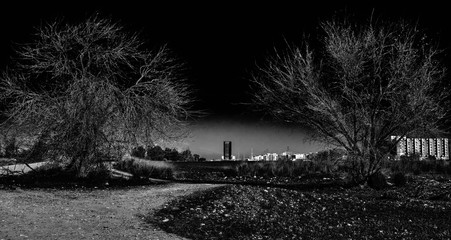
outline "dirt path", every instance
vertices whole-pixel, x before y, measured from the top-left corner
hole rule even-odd
[[[138,187],[128,189],[112,190],[18,190],[11,191],[0,190],[0,239],[184,239],[175,235],[169,234],[143,221],[141,216],[169,201],[176,197],[219,186],[208,184],[169,184],[165,185]]]
[[[11,172],[20,173],[25,173],[31,171],[31,169],[25,164],[13,164],[15,165],[0,166],[0,175],[4,174],[13,173]],[[38,162],[36,163],[30,163],[29,166],[34,169],[47,163],[45,162]]]

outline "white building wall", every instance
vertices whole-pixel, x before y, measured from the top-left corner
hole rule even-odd
[[[441,138],[438,138],[437,141],[437,158],[439,159],[444,158],[443,143]]]
[[[407,145],[406,147],[406,151],[407,155],[413,154],[414,152],[414,142],[412,138],[407,138],[406,145]]]
[[[444,147],[445,151],[444,158],[446,159],[450,159],[449,148],[449,140],[450,139],[446,138],[444,140]]]
[[[419,138],[414,138],[414,153],[420,155],[421,157],[421,139]]]
[[[422,138],[421,141],[421,145],[422,145],[421,149],[422,153],[422,157],[428,157],[429,153],[429,139],[425,138]]]
[[[436,139],[434,138],[429,138],[429,152],[430,156],[434,156],[437,157],[436,146]]]
[[[423,158],[430,156],[434,156],[438,159],[450,159],[449,149],[450,143],[449,138],[404,138],[398,142],[397,147],[397,152],[396,150],[398,156],[415,154],[419,154]],[[396,137],[391,136],[391,140],[396,140]]]
[[[404,137],[398,142],[397,153],[398,156],[407,155],[407,144],[406,139],[407,141],[406,137]]]

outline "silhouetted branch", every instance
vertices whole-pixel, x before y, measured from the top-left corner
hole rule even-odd
[[[335,20],[326,22],[321,25],[325,35],[321,42],[325,45],[323,50],[315,52],[308,47],[289,47],[285,53],[277,52],[253,79],[254,95],[254,103],[278,118],[288,122],[309,126],[316,130],[315,139],[344,148],[354,158],[358,158],[365,163],[361,173],[365,176],[371,175],[377,170],[381,160],[389,153],[386,149],[394,149],[396,142],[389,141],[390,135],[435,134],[440,133],[439,122],[446,114],[446,108],[440,103],[449,96],[449,92],[437,88],[445,73],[445,67],[438,61],[440,51],[427,42],[417,27],[402,23],[376,26],[371,23],[364,25],[354,25]]]

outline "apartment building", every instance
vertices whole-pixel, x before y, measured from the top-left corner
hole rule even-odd
[[[436,159],[449,159],[449,146],[450,142],[448,138],[412,138],[404,137],[397,143],[397,156],[410,155],[417,154],[422,158],[426,158],[433,155]],[[392,136],[391,139],[395,140],[399,139],[399,136]]]

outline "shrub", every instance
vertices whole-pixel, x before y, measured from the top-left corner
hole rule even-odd
[[[257,169],[256,176],[268,178],[274,177],[275,175],[275,166],[270,162],[265,162],[263,163],[256,166],[258,166]]]
[[[283,160],[285,161],[277,161],[276,164],[275,175],[277,176],[288,177],[292,177],[293,175],[293,169],[295,165],[292,161]]]
[[[26,174],[30,179],[33,178],[39,179],[44,181],[49,180],[53,182],[53,183],[62,182],[67,182],[76,181],[77,179],[77,172],[72,169],[65,169],[61,164],[54,162],[51,162],[44,164],[34,169],[36,171],[32,171]]]
[[[421,160],[416,156],[403,156],[398,160],[391,160],[384,164],[384,168],[389,170],[393,173],[401,172],[404,173],[411,173],[415,175],[419,175],[423,173],[436,174],[446,174],[451,175],[451,167],[448,161],[444,160],[437,160],[431,157],[423,160]]]
[[[314,173],[316,172],[317,168],[316,169],[316,164],[312,161],[304,161],[300,160],[302,161],[295,161],[295,165],[293,173],[294,176],[300,176],[305,174]]]
[[[18,149],[17,142],[15,138],[10,138],[12,139],[8,139],[5,144],[5,157],[15,157],[17,154]]]
[[[33,144],[31,148],[24,150],[17,154],[17,159],[18,163],[27,163],[42,162],[46,160],[46,153],[49,149],[45,142],[41,140],[39,140]]]
[[[380,172],[376,172],[376,173],[370,176],[369,175],[368,184],[371,188],[378,190],[386,188],[388,185],[388,184],[384,175]]]
[[[324,167],[320,164],[313,161],[296,161],[278,160],[280,161],[260,162],[244,162],[237,166],[236,173],[238,176],[275,177],[296,177],[309,174],[318,173],[316,172],[325,173],[330,173],[330,169]]]
[[[253,174],[251,173],[253,169],[250,167],[250,163],[246,162],[244,162],[237,166],[237,175],[240,176],[253,176]]]
[[[321,151],[315,154],[313,154],[309,157],[315,164],[315,172],[319,172],[328,174],[334,172],[338,171],[338,162],[342,157],[344,153],[343,150],[339,149],[330,149],[332,150],[327,150]]]
[[[139,146],[139,147],[134,148],[132,151],[131,155],[135,157],[142,158],[146,157],[145,156],[146,151],[144,147],[143,146]]]
[[[446,160],[437,160],[433,161],[435,162],[434,166],[433,166],[436,173],[441,174],[446,174],[447,171],[446,166],[447,165],[445,161]]]
[[[59,164],[55,162],[50,162],[39,166],[34,169],[36,173],[37,172],[42,173],[44,174],[50,172],[59,172],[63,171],[63,167]]]
[[[123,171],[133,174],[133,178],[150,178],[169,179],[173,179],[173,168],[169,166],[159,166],[153,165],[144,161],[135,161],[132,159],[128,160],[124,160],[119,162],[114,165],[114,168]]]
[[[392,177],[394,185],[397,186],[403,186],[407,183],[407,179],[404,173],[400,172],[395,172],[397,173],[394,173]]]
[[[447,165],[445,166],[445,170],[446,174],[451,175],[451,163],[448,161]]]
[[[103,182],[111,178],[111,172],[106,165],[102,163],[99,163],[95,165],[90,165],[90,167],[87,172],[88,172],[86,178],[92,182]]]

